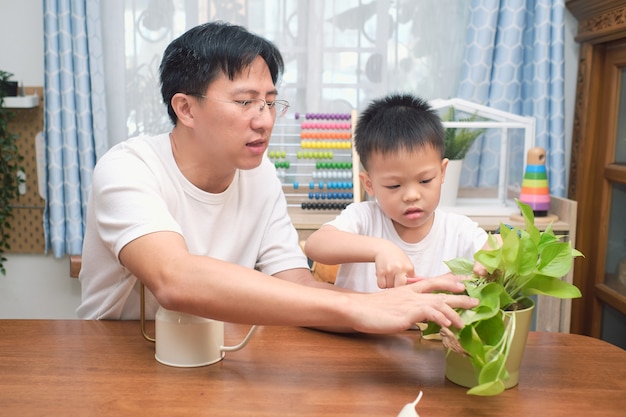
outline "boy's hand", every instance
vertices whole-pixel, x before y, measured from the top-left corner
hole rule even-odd
[[[375,262],[377,282],[378,286],[383,289],[407,285],[408,280],[416,279],[413,264],[406,254],[394,244],[390,242],[385,246],[383,250],[379,251],[375,258]]]

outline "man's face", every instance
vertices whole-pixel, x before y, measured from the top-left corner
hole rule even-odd
[[[261,57],[257,57],[252,63],[232,80],[223,74],[213,81],[204,93],[206,99],[199,99],[199,105],[195,115],[194,130],[202,150],[215,167],[220,167],[224,170],[240,169],[245,170],[254,168],[260,165],[264,153],[268,146],[276,115],[274,110],[267,106],[262,110],[259,109],[265,104],[261,100],[254,101],[245,108],[236,103],[252,99],[262,99],[273,102],[277,97],[277,91],[272,81],[270,72],[265,62]]]

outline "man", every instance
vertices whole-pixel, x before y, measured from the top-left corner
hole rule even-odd
[[[289,220],[281,185],[270,162],[264,156],[276,117],[285,111],[289,104],[278,99],[276,85],[283,71],[283,59],[274,45],[241,27],[217,22],[194,27],[167,46],[160,68],[162,95],[174,127],[169,134],[131,139],[112,148],[96,165],[89,205],[81,274],[83,300],[78,309],[79,317],[94,319],[135,319],[139,317],[139,287],[141,281],[148,290],[146,305],[148,318],[153,316],[159,305],[169,309],[228,322],[309,326],[334,330],[386,333],[407,329],[417,321],[432,320],[445,327],[463,324],[453,308],[470,308],[477,304],[476,300],[460,295],[431,294],[433,290],[455,292],[464,290],[460,279],[449,275],[426,280],[378,294],[359,294],[336,290],[330,285],[318,282],[311,276],[306,259],[298,245],[296,232]]]

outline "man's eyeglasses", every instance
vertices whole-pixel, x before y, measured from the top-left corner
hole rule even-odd
[[[258,115],[267,107],[272,115],[275,117],[282,117],[287,111],[290,105],[288,101],[282,100],[267,101],[261,98],[254,98],[242,100],[226,100],[210,98],[202,94],[196,93],[185,93],[193,96],[214,101],[229,103],[235,104],[239,106],[244,114],[253,117],[257,114],[255,109],[258,109]]]

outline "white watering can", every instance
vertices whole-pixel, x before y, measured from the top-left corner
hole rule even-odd
[[[174,311],[159,307],[155,316],[155,338],[150,337],[145,330],[145,287],[141,283],[141,327],[144,338],[155,343],[155,357],[157,361],[163,364],[176,367],[199,367],[213,364],[222,360],[226,352],[239,350],[245,346],[255,330],[257,326],[252,327],[241,343],[234,346],[224,346],[224,322]]]

